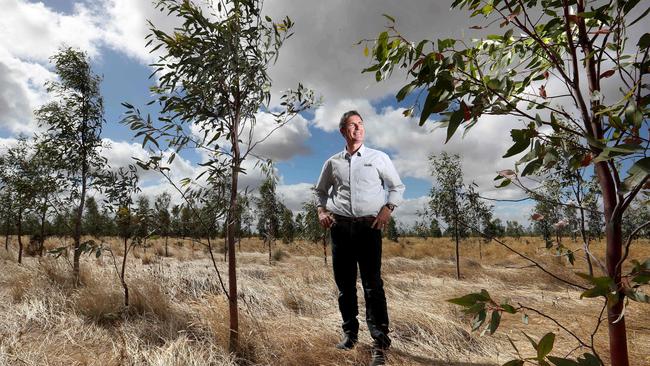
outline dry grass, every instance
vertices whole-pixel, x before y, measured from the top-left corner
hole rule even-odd
[[[325,266],[321,245],[308,243],[274,244],[273,264],[268,265],[268,248],[256,239],[244,239],[238,254],[241,346],[237,358],[228,353],[228,317],[227,300],[204,247],[189,240],[169,239],[169,257],[164,257],[164,240],[153,240],[146,254],[139,247],[129,256],[127,276],[131,297],[129,309],[124,307],[122,289],[110,258],[83,257],[82,287],[71,286],[70,267],[65,258],[26,258],[23,265],[16,264],[15,251],[0,253],[0,365],[340,365],[359,365],[368,363],[371,340],[362,321],[359,347],[347,352],[336,350],[333,346],[340,337],[340,323],[329,255]],[[461,280],[455,280],[454,245],[450,240],[405,238],[397,242],[385,241],[383,271],[388,302],[393,342],[388,362],[393,365],[499,365],[512,358],[514,352],[508,341],[508,335],[525,355],[532,355],[532,350],[522,331],[537,339],[550,330],[558,334],[554,354],[562,355],[571,351],[576,343],[550,321],[531,312],[529,325],[522,324],[519,316],[504,316],[500,330],[492,337],[471,331],[461,310],[444,300],[485,288],[497,298],[534,307],[563,322],[581,337],[588,338],[601,305],[598,299],[579,299],[579,293],[536,269],[524,268],[529,264],[497,243],[461,242]],[[631,303],[627,309],[628,341],[633,365],[650,365],[650,313],[646,305]],[[550,254],[539,239],[523,238],[518,241],[506,239],[514,249],[538,259],[541,264],[566,278],[581,281],[573,272],[587,270],[580,254],[573,270],[565,261]],[[650,243],[641,241],[633,245],[630,257],[639,259],[650,257]],[[227,274],[221,239],[216,241],[214,254],[222,277]],[[596,337],[598,350],[606,357],[608,344],[606,327],[601,327]],[[119,260],[121,243],[118,239],[105,239]],[[595,243],[591,249],[602,259],[605,244]],[[362,292],[359,288],[361,320],[365,317]],[[62,238],[46,242],[48,248],[60,246]],[[579,244],[566,240],[566,245],[579,249]]]

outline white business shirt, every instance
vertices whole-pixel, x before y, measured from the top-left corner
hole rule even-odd
[[[349,217],[376,216],[381,208],[388,202],[397,206],[401,203],[405,187],[389,157],[383,152],[362,146],[352,156],[345,150],[334,155],[327,160],[324,165],[316,187],[319,205],[336,214]],[[384,188],[388,191],[387,197]]]

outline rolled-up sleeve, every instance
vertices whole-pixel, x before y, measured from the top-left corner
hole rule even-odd
[[[405,190],[405,186],[401,180],[390,158],[386,154],[382,154],[383,156],[383,168],[380,173],[383,180],[386,188],[388,192],[387,202],[398,206],[403,202],[403,195]]]
[[[327,160],[324,165],[317,183],[315,187],[315,190],[318,201],[318,206],[325,208],[327,207],[327,201],[329,197],[329,190],[333,184],[332,165],[330,160]]]

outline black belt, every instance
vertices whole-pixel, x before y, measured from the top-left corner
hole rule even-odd
[[[344,216],[336,214],[333,214],[334,218],[336,222],[343,223],[363,223],[371,225],[375,221],[376,217],[374,216],[351,217]]]

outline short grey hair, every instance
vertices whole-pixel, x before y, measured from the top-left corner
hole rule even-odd
[[[345,126],[348,118],[352,117],[353,116],[357,116],[362,120],[363,120],[362,116],[355,110],[351,110],[346,112],[342,115],[342,116],[339,123],[339,129],[343,129]]]

